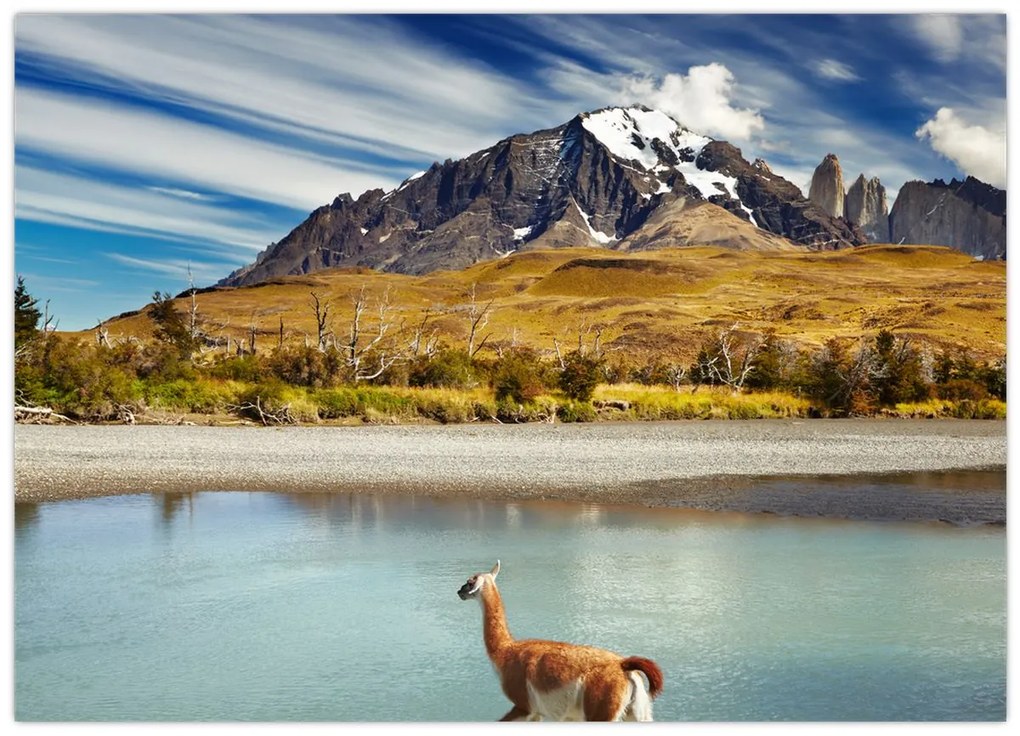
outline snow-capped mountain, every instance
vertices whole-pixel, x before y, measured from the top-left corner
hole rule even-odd
[[[282,275],[299,274],[336,266],[364,266],[409,274],[463,267],[518,250],[545,247],[586,246],[620,249],[686,244],[683,239],[653,237],[642,229],[654,216],[655,232],[689,232],[690,228],[664,228],[664,220],[683,218],[697,209],[700,222],[709,216],[722,222],[725,236],[715,241],[734,247],[794,246],[830,249],[864,242],[859,232],[840,218],[834,218],[804,198],[799,188],[772,172],[764,161],[747,162],[736,147],[690,131],[665,113],[641,106],[585,112],[556,128],[512,136],[463,159],[434,164],[391,191],[369,190],[356,199],[346,193],[316,211],[282,240],[263,251],[254,262],[223,279],[222,285],[247,285]]]

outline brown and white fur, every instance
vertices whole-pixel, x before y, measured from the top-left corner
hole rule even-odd
[[[521,720],[652,721],[652,700],[662,691],[663,673],[653,661],[640,657],[624,657],[604,649],[545,640],[515,640],[508,631],[502,599],[495,583],[500,567],[499,560],[491,572],[472,575],[457,593],[462,600],[478,599],[483,609],[483,636],[486,650],[500,678],[502,689],[514,706],[500,720]],[[638,671],[647,678],[647,687]]]

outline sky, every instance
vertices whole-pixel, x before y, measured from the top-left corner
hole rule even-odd
[[[420,15],[87,15],[23,13],[14,17],[14,268],[41,303],[47,299],[61,329],[86,329],[116,314],[144,306],[156,290],[180,293],[189,285],[208,286],[246,263],[340,193],[392,187],[435,161],[460,158],[513,134],[557,126],[582,111],[637,102],[664,110],[695,131],[735,143],[749,160],[759,157],[806,191],[814,167],[831,151],[840,157],[847,187],[860,173],[880,177],[892,198],[903,181],[972,175],[1002,188],[1006,182],[1006,16],[993,14],[805,15],[600,15],[596,14]]]

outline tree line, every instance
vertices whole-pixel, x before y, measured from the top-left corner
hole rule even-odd
[[[509,341],[492,342],[486,328],[492,304],[479,302],[473,289],[461,311],[467,338],[457,343],[442,340],[428,310],[412,324],[397,320],[386,293],[373,297],[363,289],[350,295],[353,308],[346,319],[338,323],[331,300],[311,292],[308,306],[316,327],[303,341],[285,341],[282,320],[276,341],[260,346],[254,320],[245,341],[209,335],[199,319],[195,288],[190,289],[186,310],[179,309],[170,294],[156,292],[146,314],[153,327],[153,339],[113,338],[102,324],[91,343],[53,334],[48,309],[42,312],[20,277],[15,292],[15,402],[22,407],[46,407],[81,420],[131,419],[152,403],[173,404],[193,386],[230,381],[234,392],[222,400],[194,401],[188,405],[228,411],[261,419],[285,417],[283,396],[288,385],[318,390],[349,386],[408,387],[468,390],[487,388],[505,415],[512,416],[545,394],[558,394],[577,417],[591,417],[590,404],[599,384],[635,383],[692,392],[715,387],[736,393],[781,392],[810,400],[814,414],[833,417],[874,415],[887,407],[936,399],[955,402],[1006,401],[1006,357],[992,362],[978,361],[964,348],[932,348],[884,329],[856,340],[831,339],[817,349],[795,344],[771,332],[757,333],[730,324],[705,337],[693,360],[660,358],[638,364],[623,351],[607,350],[598,327],[577,335],[577,346],[565,351],[557,338],[550,352],[518,343],[516,332]]]

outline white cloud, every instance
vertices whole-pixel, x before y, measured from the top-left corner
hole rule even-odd
[[[672,73],[665,75],[660,82],[648,77],[629,80],[622,93],[631,101],[642,103],[670,114],[687,127],[697,132],[738,140],[749,140],[754,133],[764,130],[765,122],[757,110],[735,107],[732,100],[734,89],[734,76],[728,68],[717,62],[706,65],[690,67],[687,75]]]
[[[1004,130],[997,130],[964,121],[953,108],[943,107],[938,110],[935,116],[918,129],[915,134],[919,140],[927,140],[936,152],[954,162],[962,171],[996,187],[1004,188],[1006,184],[1006,154]]]
[[[809,67],[813,73],[824,79],[840,82],[853,82],[860,81],[861,78],[850,65],[844,63],[834,59],[828,58],[811,61]]]
[[[914,34],[928,49],[933,58],[944,63],[952,62],[959,58],[964,48],[964,31],[960,16],[944,14],[918,14],[910,17],[909,21]]]

